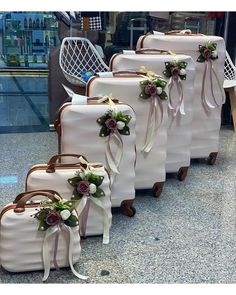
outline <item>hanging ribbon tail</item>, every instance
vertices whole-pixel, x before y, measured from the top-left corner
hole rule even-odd
[[[91,197],[92,202],[93,202],[99,207],[103,209],[103,244],[108,244],[109,242],[109,232],[111,224],[111,215],[110,211],[105,209],[102,202],[98,199],[93,197]]]
[[[80,200],[79,204],[76,209],[76,210],[78,217],[81,217],[84,209],[85,208],[87,204],[88,198],[87,196],[83,196]],[[81,221],[80,224],[80,233],[82,236],[82,232],[81,234],[82,231],[81,228],[83,225],[83,221]],[[81,224],[82,222],[82,226]]]
[[[168,105],[169,109],[174,110],[174,107],[173,106],[171,93],[173,85],[173,79],[171,76],[170,79],[168,83],[169,93]]]
[[[224,104],[226,100],[226,97],[224,89],[222,83],[221,83],[217,74],[215,71],[214,67],[213,66],[211,62],[211,69],[213,73],[213,75],[214,75],[217,82],[219,88],[221,92],[222,98],[222,103],[220,104]],[[220,106],[219,104],[216,105]],[[213,89],[213,86],[212,87]]]
[[[118,133],[114,132],[114,133],[109,135],[105,143],[105,154],[107,163],[111,171],[116,174],[119,174],[118,167],[120,163],[122,157],[123,149],[123,142],[121,137]],[[112,139],[116,141],[118,147],[117,148],[117,152],[115,156],[113,154],[111,150],[110,143],[110,142]]]
[[[59,224],[59,228],[58,230],[55,234],[55,238],[54,251],[53,261],[55,269],[58,270],[59,270],[59,268],[56,257],[57,255],[58,246],[60,231],[61,231],[60,226]]]
[[[179,103],[178,110],[179,110],[181,115],[186,115],[184,107],[184,96],[182,83],[180,79],[181,78],[178,78],[177,85],[178,90],[179,94]]]
[[[208,61],[205,61],[205,66],[203,76],[202,83],[201,96],[203,105],[207,112],[207,107],[211,109],[213,109],[216,107],[211,104],[206,96],[205,91],[205,85],[206,77],[208,69]]]
[[[151,101],[149,115],[148,121],[147,128],[145,143],[144,147],[143,147],[142,151],[148,153],[152,149],[154,140],[156,133],[156,132],[161,124],[163,115],[163,111],[161,102],[160,102],[158,97],[154,96],[156,97],[151,97]],[[161,117],[160,124],[158,124],[158,101],[161,109]]]
[[[213,84],[213,79],[212,75],[213,71],[213,66],[211,61],[209,61],[210,65],[210,83],[211,93],[214,100],[215,105],[217,106],[215,107],[220,107],[220,105],[217,101],[214,93]],[[216,79],[218,83],[218,87],[219,85],[219,80],[216,74]]]
[[[64,223],[63,225],[64,229],[66,229],[69,233],[69,256],[68,258],[70,267],[73,274],[80,279],[85,280],[89,279],[88,278],[87,276],[84,276],[80,274],[74,269],[73,262],[73,256],[74,240],[74,234],[71,228],[67,226]]]
[[[80,234],[82,237],[86,237],[86,232],[88,216],[90,205],[90,197],[85,197],[87,200],[81,215],[80,218]]]
[[[49,244],[49,240],[51,236],[52,236],[60,230],[57,225],[52,227],[49,227],[46,231],[46,232],[43,243],[42,250],[42,254],[44,269],[44,275],[42,281],[46,281],[50,273],[50,266],[51,262]]]

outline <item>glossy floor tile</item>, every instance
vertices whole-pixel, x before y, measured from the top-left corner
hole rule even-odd
[[[157,199],[151,196],[149,191],[138,191],[135,201],[136,215],[131,219],[116,212],[113,216],[113,222],[110,234],[110,245],[102,245],[100,237],[89,237],[81,242],[82,250],[80,262],[75,266],[78,271],[89,276],[89,283],[188,283],[228,283],[236,283],[236,136],[232,129],[223,128],[220,133],[220,149],[216,165],[210,166],[203,163],[192,163],[185,182],[179,182],[176,178],[168,177],[161,197]],[[20,192],[24,189],[25,177],[30,166],[37,163],[45,163],[57,150],[57,138],[54,132],[48,133],[8,134],[0,134],[1,149],[0,160],[0,207],[9,202]],[[42,271],[16,274],[0,269],[0,283],[40,283],[42,278]],[[85,283],[73,276],[69,268],[51,271],[48,283]]]

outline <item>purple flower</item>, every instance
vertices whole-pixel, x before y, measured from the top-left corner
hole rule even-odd
[[[59,224],[59,223],[61,220],[61,216],[55,211],[51,211],[47,214],[46,219],[47,220],[45,220],[48,225],[53,226],[57,224]]]
[[[89,186],[89,182],[87,181],[79,181],[77,185],[77,192],[80,194],[88,194],[90,190]]]
[[[210,59],[212,53],[210,49],[205,49],[202,54],[203,56],[206,60]]]
[[[171,74],[174,76],[178,76],[180,73],[180,71],[178,67],[173,67],[171,70]]]
[[[115,130],[117,127],[117,123],[115,119],[113,118],[109,118],[111,119],[107,119],[105,123],[107,128],[111,130]]]
[[[144,90],[147,95],[151,95],[152,96],[157,94],[157,90],[156,86],[152,84],[148,84],[145,88],[145,90]]]

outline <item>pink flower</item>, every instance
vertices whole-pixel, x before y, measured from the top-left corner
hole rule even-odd
[[[79,181],[77,185],[77,192],[80,194],[88,194],[90,190],[89,186],[89,182],[87,181]]]
[[[152,96],[157,94],[157,90],[156,86],[152,84],[148,84],[145,88],[145,90],[144,90],[147,95],[151,95]]]
[[[107,119],[105,123],[107,128],[111,130],[115,130],[117,127],[117,123],[115,119],[113,118],[109,118],[111,119]]]
[[[210,49],[205,49],[203,52],[203,54],[204,58],[208,60],[209,58],[210,60],[211,54],[212,54]]]
[[[60,215],[55,211],[52,211],[48,213],[46,217],[46,220],[45,220],[48,225],[53,226],[57,224],[59,224],[59,223],[61,219]]]
[[[171,70],[171,74],[174,76],[178,76],[180,73],[180,71],[178,67],[173,67]]]

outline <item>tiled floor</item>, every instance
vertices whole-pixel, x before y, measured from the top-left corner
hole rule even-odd
[[[26,132],[49,131],[48,99],[47,90],[47,76],[39,75],[22,75],[17,74],[16,76],[10,73],[1,73],[0,78],[0,133]]]
[[[236,147],[236,136],[231,128],[223,128],[220,133],[220,149],[218,158],[215,166],[209,166],[203,163],[192,163],[187,178],[183,183],[173,178],[167,179],[162,195],[159,199],[153,198],[149,192],[138,192],[135,202],[137,212],[134,218],[129,218],[117,213],[113,215],[113,224],[111,230],[111,241],[109,245],[102,245],[100,237],[91,237],[81,241],[82,248],[81,261],[76,265],[76,269],[90,277],[89,283],[236,283],[236,159],[235,155]],[[57,140],[55,132],[45,133],[10,134],[0,134],[1,149],[0,160],[0,186],[1,194],[0,203],[1,207],[24,189],[24,183],[26,174],[31,165],[38,163],[45,163],[51,155],[57,152]],[[0,268],[0,283],[40,283],[42,278],[42,272],[11,274]],[[58,271],[52,271],[47,283],[84,283],[74,277],[69,269],[62,269]],[[101,276],[102,269],[108,271],[107,275]]]

